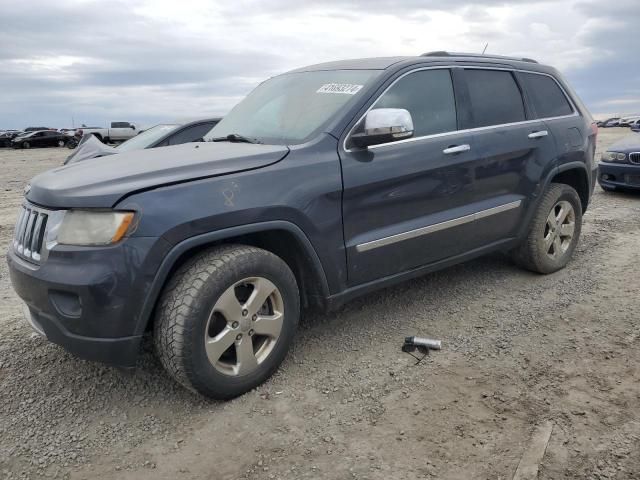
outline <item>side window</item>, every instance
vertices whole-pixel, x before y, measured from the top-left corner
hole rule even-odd
[[[504,124],[522,121],[526,119],[523,100],[520,90],[511,72],[496,70],[471,70],[465,71],[469,91],[471,108],[474,121],[474,127],[479,127]]]
[[[400,79],[374,103],[373,109],[380,108],[402,108],[408,110],[411,114],[414,126],[414,137],[418,137],[457,130],[455,99],[451,75],[449,69],[438,69],[434,70],[424,70],[411,73]]]
[[[548,118],[573,114],[573,110],[565,95],[554,79],[546,75],[523,73],[521,77],[528,94],[532,102],[538,118]]]
[[[130,128],[130,126],[131,126],[129,122],[112,122],[111,124],[111,128]]]
[[[196,141],[200,139],[213,128],[213,124],[209,123],[205,123],[188,127],[176,133],[169,138],[168,145],[175,145],[192,142]]]

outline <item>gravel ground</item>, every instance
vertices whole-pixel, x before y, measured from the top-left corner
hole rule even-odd
[[[550,420],[554,426],[538,477],[544,479],[640,479],[640,326],[637,320],[640,246],[640,195],[603,193],[598,187],[574,259],[564,271],[544,277],[519,270],[501,254],[483,258],[361,298],[331,314],[311,313],[304,318],[295,346],[276,376],[256,390],[228,403],[209,402],[171,383],[147,348],[136,371],[129,373],[77,359],[33,333],[23,320],[20,301],[11,289],[5,261],[0,266],[0,472],[3,478],[248,479],[511,479],[536,425]],[[58,166],[69,151],[58,148],[26,151],[0,150],[0,244],[8,245],[24,184],[37,172]],[[443,339],[443,348],[419,364],[399,350],[404,336],[415,334]],[[627,133],[619,128],[600,132],[601,149]]]

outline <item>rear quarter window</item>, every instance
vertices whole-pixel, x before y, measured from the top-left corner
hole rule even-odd
[[[573,114],[573,110],[566,96],[553,78],[546,75],[527,73],[521,73],[522,81],[535,110],[538,118],[548,118]]]
[[[524,105],[520,90],[511,72],[499,70],[475,70],[471,69],[465,72],[469,93],[474,127],[480,127],[518,122],[526,120]]]

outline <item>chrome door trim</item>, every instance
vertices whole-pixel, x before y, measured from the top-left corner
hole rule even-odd
[[[556,83],[562,92],[572,109],[572,114],[550,117],[540,118],[516,122],[458,130],[410,138],[382,144],[370,146],[367,150],[372,150],[385,147],[427,139],[443,137],[452,135],[479,132],[499,128],[513,126],[530,124],[542,121],[549,121],[580,116],[579,111],[573,101],[564,88],[554,76],[547,73],[521,69],[487,66],[464,65],[458,64],[451,64],[417,68],[404,73],[397,78],[386,88],[381,93],[353,125],[345,137],[342,143],[343,150],[347,153],[351,153],[353,150],[347,148],[346,143],[355,128],[375,105],[378,100],[391,88],[400,80],[406,76],[416,72],[425,70],[446,69],[451,70],[455,68],[469,69],[494,70],[541,75],[549,77]]]
[[[360,253],[399,242],[430,234],[450,228],[458,226],[510,210],[517,208],[521,205],[521,200],[517,200],[512,202],[478,212],[442,222],[382,238],[356,245],[356,251]]]

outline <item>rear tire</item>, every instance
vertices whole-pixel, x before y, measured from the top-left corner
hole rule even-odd
[[[22,148],[25,149],[29,149],[31,147],[30,143],[25,141],[25,142],[22,143]]]
[[[565,267],[569,261],[576,247],[580,236],[582,223],[582,204],[576,191],[569,185],[556,183],[552,183],[544,194],[537,207],[526,238],[513,252],[513,259],[519,266],[537,273],[546,274],[552,273]]]
[[[214,399],[230,399],[253,389],[271,376],[283,360],[292,342],[300,315],[300,299],[295,277],[285,262],[270,252],[250,246],[228,245],[211,249],[195,256],[180,267],[169,281],[158,304],[154,326],[154,341],[156,353],[164,367],[177,382],[189,389]]]
[[[59,140],[58,143],[58,147],[63,148],[65,146],[65,142],[63,140]]]

